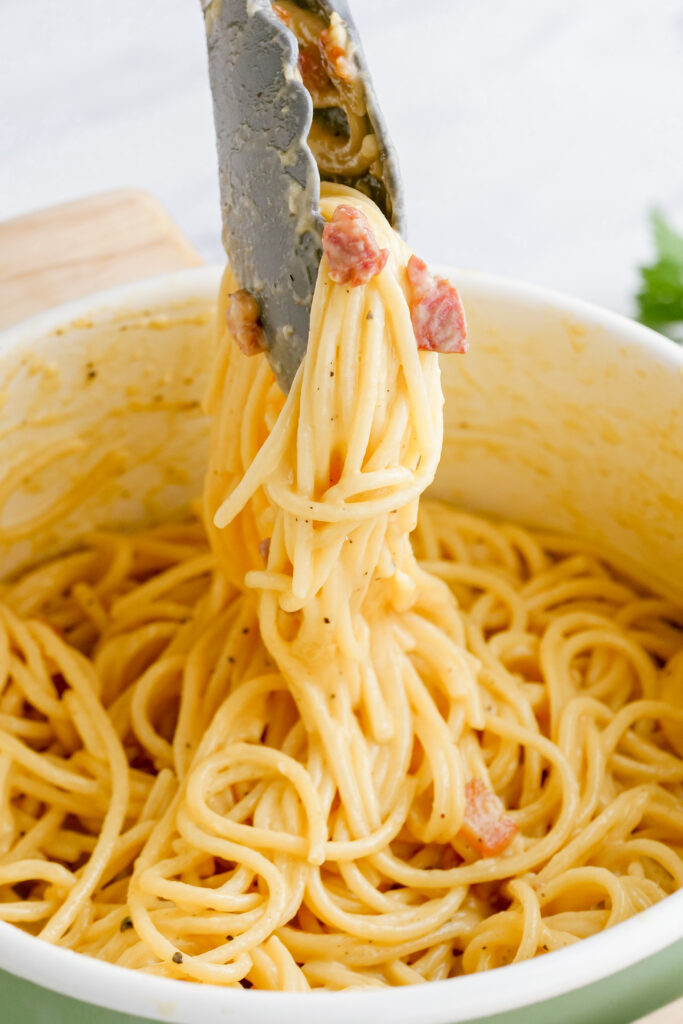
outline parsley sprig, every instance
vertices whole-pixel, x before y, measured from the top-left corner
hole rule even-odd
[[[655,210],[650,216],[657,259],[651,266],[641,267],[641,288],[636,297],[639,321],[683,344],[683,237],[674,230],[659,210]]]

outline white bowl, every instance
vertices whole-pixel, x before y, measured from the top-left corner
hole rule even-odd
[[[485,276],[453,272],[468,312],[472,345],[468,359],[444,360],[447,441],[434,492],[468,508],[580,535],[591,543],[615,550],[663,590],[681,599],[683,588],[683,350],[636,323],[572,299]],[[45,313],[0,335],[0,467],[11,467],[21,455],[42,454],[45,463],[28,491],[0,511],[0,527],[7,528],[39,511],[41,495],[58,493],[87,475],[97,480],[97,464],[106,452],[113,472],[56,530],[0,545],[0,577],[62,549],[93,525],[133,525],[175,513],[198,494],[207,451],[207,423],[198,407],[207,372],[218,269],[198,269],[126,286]],[[611,930],[536,960],[482,974],[412,988],[298,995],[229,990],[163,979],[118,968],[41,942],[5,923],[0,928],[0,998],[17,1020],[101,1024],[151,1020],[209,1024],[223,1022],[297,1024],[374,1024],[378,1019],[398,1024],[581,1024],[621,1024],[683,993],[683,891]],[[50,457],[50,445],[78,434],[83,441],[58,460]]]

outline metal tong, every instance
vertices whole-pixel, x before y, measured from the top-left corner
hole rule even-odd
[[[314,116],[313,100],[299,73],[299,45],[281,10],[269,0],[212,0],[204,5],[217,142],[224,245],[237,283],[258,301],[269,362],[282,389],[287,393],[306,350],[312,299],[322,252],[323,221],[319,209],[321,175],[307,140]],[[403,230],[404,200],[396,156],[375,97],[360,40],[345,0],[297,0],[295,7],[322,16],[327,24],[338,14],[347,33],[346,57],[354,63],[354,77],[362,86],[367,117],[379,146],[373,173],[324,175],[370,194],[397,230]]]

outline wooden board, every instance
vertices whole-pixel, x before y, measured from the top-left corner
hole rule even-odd
[[[158,201],[143,191],[122,189],[43,210],[0,224],[0,330],[40,311],[99,290],[150,276],[201,264],[201,258]]]

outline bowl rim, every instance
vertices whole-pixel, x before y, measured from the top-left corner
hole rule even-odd
[[[0,921],[0,967],[13,975],[81,1002],[140,1017],[194,1024],[199,1010],[207,1014],[207,1022],[239,1018],[240,1024],[263,1024],[263,1020],[277,1020],[279,1024],[319,1024],[321,1011],[327,1024],[373,1024],[379,1019],[398,1024],[468,1024],[553,999],[601,981],[659,953],[680,938],[683,931],[683,889],[662,901],[612,928],[542,957],[494,969],[495,985],[491,984],[489,971],[421,985],[382,989],[352,989],[336,992],[318,990],[305,993],[247,991],[154,976],[107,963],[37,939],[10,924]],[[646,929],[652,940],[644,951],[641,932]]]
[[[166,273],[120,285],[69,301],[0,330],[0,360],[16,347],[80,320],[106,315],[122,308],[137,312],[162,303],[170,309],[192,300],[210,301],[216,298],[224,267],[220,265],[205,265]],[[683,347],[650,328],[625,315],[561,292],[498,275],[446,265],[437,265],[433,269],[475,295],[523,302],[536,308],[558,311],[592,326],[603,327],[621,335],[622,341],[630,342],[651,352],[660,362],[683,369]]]
[[[608,930],[544,957],[495,969],[495,985],[491,985],[488,972],[416,986],[379,990],[317,991],[303,994],[237,990],[153,976],[100,961],[36,939],[9,923],[0,922],[0,967],[20,978],[85,1003],[136,1016],[184,1022],[195,1021],[198,1009],[208,1014],[207,1021],[238,1017],[245,1024],[260,1024],[274,1013],[281,1024],[317,1024],[322,1010],[328,1024],[346,1024],[352,1015],[357,1024],[371,1024],[381,1015],[397,1024],[421,1020],[428,1024],[453,1024],[482,1019],[548,1000],[598,982],[656,954],[683,937],[683,890]],[[65,326],[84,320],[97,322],[115,314],[139,315],[148,308],[170,310],[192,301],[211,301],[216,295],[223,267],[209,266],[178,271],[110,288],[40,313],[0,332],[0,360]],[[658,363],[683,374],[683,349],[650,329],[622,315],[557,292],[493,275],[441,266],[438,271],[466,288],[469,293],[491,301],[507,301],[563,315],[590,327],[602,327],[619,336],[620,341],[643,350]]]

